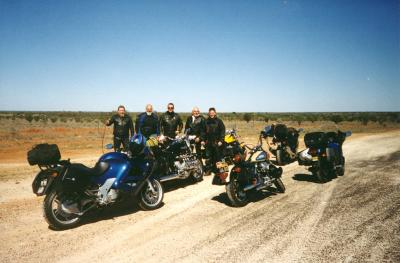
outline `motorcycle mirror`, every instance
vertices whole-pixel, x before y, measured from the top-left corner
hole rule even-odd
[[[269,125],[270,126],[266,126],[264,129],[264,132],[267,133],[269,133],[272,129],[273,128]]]
[[[347,131],[345,132],[346,136],[347,137],[348,137],[352,135],[352,132],[351,131]]]
[[[113,149],[113,144],[110,143],[110,144],[105,145],[105,149],[109,149],[107,150]]]

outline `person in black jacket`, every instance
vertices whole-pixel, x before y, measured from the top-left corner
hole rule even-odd
[[[118,113],[114,115],[108,120],[104,123],[108,126],[113,125],[114,145],[114,150],[117,151],[121,151],[120,147],[122,142],[124,150],[127,151],[129,146],[129,138],[134,135],[134,127],[133,122],[130,116],[126,114],[124,105],[120,105],[117,110]]]
[[[196,136],[195,141],[195,149],[198,156],[198,157],[202,157],[200,156],[201,148],[201,142],[205,141],[205,135],[206,130],[205,119],[200,113],[200,111],[198,107],[194,107],[192,110],[192,116],[189,116],[186,121],[185,127],[185,131],[189,130],[188,133],[190,135],[194,135]]]
[[[209,116],[206,120],[205,125],[206,123],[206,147],[212,172],[216,174],[219,172],[216,166],[216,163],[221,161],[223,152],[224,141],[225,133],[225,126],[222,120],[217,117],[215,108],[209,108]]]
[[[146,105],[146,112],[139,114],[136,120],[136,124],[135,127],[136,133],[140,133],[148,139],[151,135],[159,135],[159,122],[158,117],[153,111],[153,107],[151,104],[147,104],[149,105]]]
[[[169,103],[167,107],[167,111],[160,117],[160,121],[159,125],[161,134],[162,134],[168,137],[173,138],[180,133],[183,127],[183,124],[181,118],[178,113],[174,113],[174,105],[173,103]]]

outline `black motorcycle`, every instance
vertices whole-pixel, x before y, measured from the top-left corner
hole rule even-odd
[[[163,182],[176,179],[190,179],[194,182],[198,182],[203,180],[204,171],[201,159],[197,154],[192,151],[191,143],[195,139],[195,135],[188,135],[188,130],[184,136],[179,136],[175,138],[171,138],[164,136],[160,136],[158,146],[153,151],[156,157],[158,165],[157,174],[160,174],[160,181]]]
[[[298,161],[299,165],[310,166],[309,170],[315,175],[319,182],[323,183],[338,176],[343,176],[345,172],[345,158],[343,154],[342,146],[346,138],[347,137],[351,136],[351,131],[344,132],[338,131],[336,132],[317,132],[307,133],[304,138],[304,141],[307,148],[298,154]]]
[[[249,194],[252,192],[256,192],[270,187],[274,185],[279,193],[285,193],[285,187],[281,179],[282,172],[282,168],[274,166],[268,159],[268,155],[262,146],[262,132],[259,138],[259,144],[253,147],[245,146],[249,151],[249,155],[246,159],[246,156],[237,152],[233,158],[234,165],[230,172],[229,181],[226,186],[226,191],[231,204],[236,207],[241,207],[246,205],[249,201]]]
[[[264,139],[266,139],[269,146],[269,150],[276,158],[276,164],[281,165],[285,165],[293,162],[297,160],[298,138],[300,133],[304,129],[297,129],[290,127],[285,126],[287,125],[281,124],[276,124],[278,125],[267,126],[262,133]],[[275,147],[271,147],[268,140],[268,137],[272,137],[272,144]]]
[[[61,156],[57,145],[39,144],[28,152],[28,161],[30,165],[38,165],[40,169],[32,184],[32,190],[38,196],[45,196],[43,203],[44,216],[50,227],[54,229],[65,229],[77,226],[88,211],[105,207],[125,200],[130,201],[137,199],[141,208],[145,210],[151,210],[161,207],[164,191],[161,184],[153,175],[154,162],[142,156],[133,157],[117,152],[112,152],[102,155],[94,167],[90,168],[80,163],[72,163],[68,160],[61,160]]]

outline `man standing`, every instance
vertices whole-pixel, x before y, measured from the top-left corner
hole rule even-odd
[[[129,138],[134,135],[134,129],[133,122],[130,116],[126,114],[124,105],[120,105],[117,110],[117,114],[113,115],[109,120],[107,120],[105,124],[108,126],[113,125],[114,145],[114,150],[117,151],[121,151],[121,142],[125,151],[128,151],[129,143]]]
[[[225,133],[225,126],[221,119],[217,117],[215,108],[211,107],[209,110],[208,117],[206,121],[206,140],[207,142],[206,147],[208,155],[210,159],[211,172],[214,172],[216,176],[219,172],[217,168],[216,163],[221,161],[223,152],[223,145]]]
[[[179,114],[174,112],[174,104],[170,102],[167,106],[167,110],[160,118],[160,125],[159,125],[161,133],[162,134],[168,137],[174,138],[176,135],[180,133],[183,127],[183,124]]]
[[[147,139],[152,135],[159,135],[159,125],[158,116],[154,113],[153,112],[153,107],[151,104],[147,104],[146,107],[146,111],[138,116],[136,120],[136,133],[139,133],[143,135]]]
[[[200,116],[200,111],[198,107],[194,107],[192,110],[192,116],[189,116],[186,121],[185,127],[185,131],[189,129],[188,135],[194,135],[196,136],[195,141],[195,149],[198,156],[199,157],[200,157],[201,147],[201,141],[205,142],[206,130],[205,118],[201,115]]]

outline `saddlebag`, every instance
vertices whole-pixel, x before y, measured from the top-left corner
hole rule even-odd
[[[55,144],[50,144],[44,143],[46,144],[39,144],[35,146],[29,151],[28,150],[27,157],[28,163],[31,165],[52,165],[56,164],[60,161],[61,157],[61,155],[58,146]]]
[[[323,132],[311,132],[313,133],[309,133],[305,134],[304,138],[304,142],[307,148],[316,148],[323,147],[323,146],[325,143],[325,133]]]
[[[286,125],[282,124],[277,124],[276,126],[275,124],[274,133],[276,138],[281,141],[286,140],[288,135],[288,129]]]

